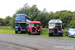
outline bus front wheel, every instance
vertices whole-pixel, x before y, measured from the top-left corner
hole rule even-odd
[[[17,34],[17,31],[14,32]]]

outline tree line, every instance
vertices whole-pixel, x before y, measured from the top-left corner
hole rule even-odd
[[[0,18],[0,26],[11,26],[11,22],[9,21],[11,21],[11,17],[10,16],[6,16],[6,18]]]
[[[31,20],[34,21],[40,21],[42,23],[42,27],[48,27],[48,22],[52,19],[58,19],[62,20],[63,24],[63,28],[71,28],[69,27],[75,28],[75,11],[72,12],[68,10],[64,10],[53,12],[47,12],[46,9],[43,9],[43,11],[40,11],[37,7],[37,5],[34,5],[30,7],[27,3],[23,6],[23,7],[16,11],[15,15],[14,13],[12,17],[8,16],[4,19],[1,19],[0,17],[0,25],[3,26],[1,25],[6,26],[10,26],[14,28],[15,26],[15,18],[16,14],[25,14],[29,16],[30,18],[31,16]]]

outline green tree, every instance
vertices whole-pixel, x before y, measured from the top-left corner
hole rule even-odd
[[[10,26],[11,25],[10,22],[11,18],[12,17],[8,16],[4,19],[4,25],[6,26]]]
[[[31,16],[31,20],[35,21],[33,20],[36,20],[36,16],[37,18],[38,16],[40,13],[40,12],[37,7],[38,6],[34,5],[31,7],[28,6],[28,4],[25,4],[23,8],[21,8],[18,10],[16,12],[13,16],[11,20],[11,27],[12,27],[16,26],[14,25],[15,21],[15,18],[16,14],[25,14],[29,16],[30,18]]]
[[[75,28],[75,20],[72,20],[68,26],[67,24],[68,28]]]
[[[4,25],[3,24],[3,21],[1,17],[0,19],[0,26]]]
[[[15,28],[15,18],[16,14],[15,13],[11,19],[11,27],[14,28]]]
[[[47,12],[45,8],[43,11],[40,11],[37,7],[37,5],[34,5],[30,7],[27,3],[23,6],[25,7],[23,7],[16,11],[16,12],[13,16],[11,20],[11,26],[14,27],[15,25],[15,18],[16,14],[25,14],[29,16],[30,18],[31,16],[31,20],[34,21],[40,21],[41,22],[43,27],[48,27],[48,22],[52,19],[58,19],[62,20],[63,24],[63,29],[64,27],[68,27],[72,24],[70,23],[75,20],[75,12],[67,11],[69,10],[56,11],[55,13],[51,12]]]
[[[73,12],[72,13],[72,19],[68,25],[67,24],[68,28],[70,27],[71,28],[75,28],[74,24],[75,26],[75,11]]]
[[[61,11],[59,11],[55,12],[54,17],[56,19],[61,19],[63,23],[63,28],[66,27],[67,27],[67,26],[70,22],[72,19],[72,12],[71,11],[63,10]]]

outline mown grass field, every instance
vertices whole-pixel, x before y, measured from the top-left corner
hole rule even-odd
[[[0,26],[0,33],[6,33],[11,34],[15,34],[15,32],[14,28],[12,28],[8,26]],[[48,28],[42,28],[42,33],[39,35],[29,35],[30,36],[36,36],[45,37],[49,37],[48,35]],[[50,37],[55,38],[62,38],[71,39],[75,39],[75,38],[71,38],[65,35],[65,31],[66,31],[64,28],[63,33],[64,31],[63,36],[64,37],[58,36],[50,36]],[[27,35],[29,34],[25,33],[18,33],[18,35]]]

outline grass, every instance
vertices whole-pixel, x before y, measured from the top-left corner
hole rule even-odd
[[[15,34],[14,30],[2,29],[0,29],[0,33],[6,33]]]
[[[14,28],[12,28],[9,26],[0,26],[0,29],[3,29],[14,30]]]
[[[15,32],[14,28],[12,28],[9,26],[4,27],[6,26],[0,26],[0,33],[4,33],[15,34]],[[48,34],[48,28],[42,28],[42,33],[39,35],[29,35],[31,36],[36,36],[45,37],[49,37]],[[50,36],[50,37],[54,38],[58,38],[71,39],[75,39],[75,38],[71,38],[65,35],[65,33],[66,29],[63,30],[64,34],[63,32],[63,37],[59,36]],[[18,33],[18,35],[28,35],[27,33],[23,34],[25,33]]]

